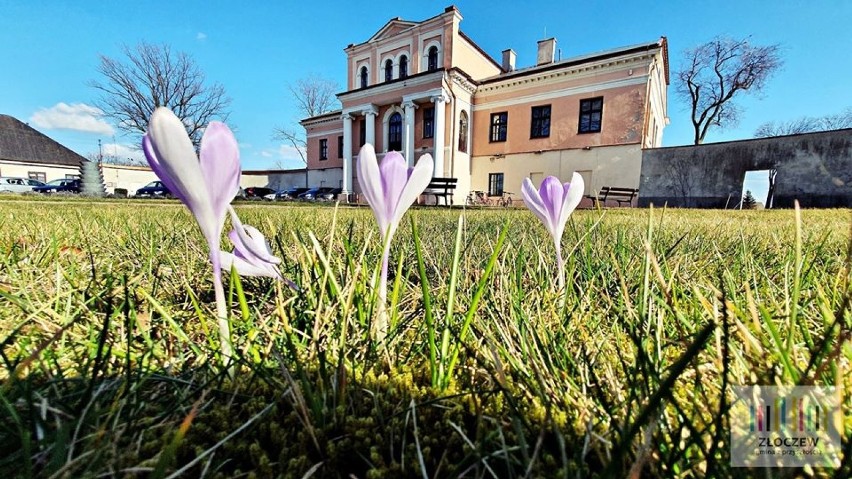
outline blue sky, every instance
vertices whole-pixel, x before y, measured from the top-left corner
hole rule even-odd
[[[240,143],[244,169],[270,168],[279,160],[289,167],[300,167],[297,154],[272,138],[275,127],[292,121],[298,116],[286,85],[314,73],[345,85],[345,45],[365,41],[392,17],[419,21],[438,14],[452,2],[395,1],[351,2],[296,2],[142,1],[0,1],[0,113],[13,115],[81,154],[97,152],[99,138],[104,142],[105,152],[134,157],[131,140],[92,116],[90,108],[99,93],[86,83],[97,78],[98,55],[119,56],[122,44],[133,45],[140,41],[166,43],[193,56],[209,80],[222,83],[232,100],[230,120]],[[852,1],[710,1],[698,2],[634,1],[630,2],[568,1],[458,1],[454,3],[464,15],[460,28],[497,61],[505,47],[516,50],[518,68],[534,63],[537,39],[556,37],[563,58],[668,37],[672,73],[678,69],[684,50],[720,35],[742,37],[750,35],[755,44],[780,43],[785,63],[760,97],[748,97],[740,101],[744,111],[739,127],[710,132],[707,142],[750,138],[757,126],[766,121],[838,113],[852,104],[852,65],[847,60],[852,38]],[[669,124],[664,133],[664,146],[689,144],[693,135],[688,111],[675,95],[674,82],[669,89]]]

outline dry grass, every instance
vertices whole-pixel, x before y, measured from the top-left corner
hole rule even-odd
[[[27,477],[136,476],[287,477],[621,477],[634,473],[644,477],[763,477],[767,471],[730,468],[726,411],[732,384],[837,384],[849,391],[851,354],[850,213],[844,210],[804,211],[798,225],[793,211],[608,210],[576,212],[563,239],[569,288],[557,292],[552,247],[538,221],[527,210],[469,211],[457,237],[459,210],[415,209],[419,254],[411,227],[402,227],[393,244],[389,290],[392,329],[387,341],[377,345],[369,334],[377,295],[372,287],[380,252],[373,219],[368,209],[239,205],[241,218],[265,232],[284,261],[282,271],[299,290],[255,278],[229,282],[234,342],[240,355],[234,380],[219,365],[212,290],[201,237],[186,210],[171,202],[8,201],[0,203],[0,335],[2,339],[0,475]],[[849,464],[840,469],[774,470],[773,474],[849,477]],[[844,397],[846,458],[852,433],[852,401]],[[505,225],[505,241],[498,249],[498,236]]]

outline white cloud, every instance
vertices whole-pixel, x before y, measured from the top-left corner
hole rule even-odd
[[[305,155],[305,150],[299,149],[289,145],[281,145],[279,148],[278,153],[281,159],[288,160],[296,160],[301,161],[302,156],[300,154],[300,150],[302,155]]]
[[[114,134],[114,128],[108,123],[102,119],[103,113],[100,109],[83,103],[69,104],[61,102],[49,108],[41,108],[30,117],[30,122],[38,128],[51,129],[64,129],[106,135],[110,136]]]
[[[206,34],[202,32],[198,32],[196,35],[196,40],[204,42],[207,38],[207,36]]]
[[[101,146],[101,151],[104,157],[112,156],[124,160],[129,158],[133,160],[147,164],[145,158],[144,154],[138,146],[126,143],[103,143]],[[99,154],[95,151],[95,155]]]
[[[304,164],[297,148],[289,145],[281,145],[276,148],[265,148],[255,153],[256,156],[259,156],[265,160],[259,163],[255,161],[256,167],[265,168],[303,168]]]
[[[273,158],[277,160],[294,160],[301,161],[300,150],[290,145],[280,145],[277,149],[271,148],[266,148],[260,151],[259,155],[265,158]],[[303,155],[304,151],[302,151]]]

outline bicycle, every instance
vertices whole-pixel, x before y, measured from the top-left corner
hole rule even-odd
[[[501,206],[507,208],[511,207],[513,202],[512,197],[513,193],[504,191],[499,199],[500,203]]]
[[[487,195],[485,191],[471,191],[467,197],[465,202],[466,206],[490,206],[491,202]]]

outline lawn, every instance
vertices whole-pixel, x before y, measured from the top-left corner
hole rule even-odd
[[[844,465],[839,469],[746,469],[730,467],[728,410],[734,385],[815,384],[852,388],[852,311],[850,211],[830,210],[778,211],[717,211],[625,209],[575,211],[563,237],[568,287],[557,290],[553,244],[537,219],[527,210],[414,209],[406,215],[392,245],[388,298],[391,330],[383,341],[374,341],[370,325],[378,309],[374,278],[380,263],[381,243],[370,209],[254,204],[236,205],[243,221],[263,231],[282,260],[281,271],[291,284],[256,278],[225,278],[237,363],[224,368],[218,350],[215,305],[205,244],[192,217],[178,202],[110,201],[0,201],[0,477],[499,477],[754,477],[809,475],[838,478],[851,476],[852,398],[843,394]]]

